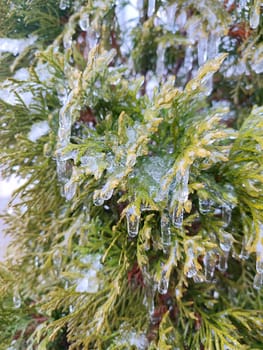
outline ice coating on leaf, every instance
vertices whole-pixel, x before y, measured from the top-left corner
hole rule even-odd
[[[104,204],[104,200],[101,196],[101,194],[99,190],[95,190],[93,197],[93,202],[95,206],[102,206]]]
[[[127,228],[128,233],[129,237],[133,238],[137,236],[138,235],[140,220],[140,213],[137,208],[133,205],[132,205],[130,206],[129,206],[126,212]]]
[[[30,36],[29,38],[23,39],[16,39],[4,38],[0,38],[0,53],[8,52],[14,55],[17,55],[24,51],[26,48],[34,44],[37,39],[37,36]]]
[[[40,121],[42,122],[38,122],[32,125],[31,128],[30,132],[28,134],[28,139],[33,142],[35,142],[40,138],[48,133],[50,129],[49,125],[47,121]]]

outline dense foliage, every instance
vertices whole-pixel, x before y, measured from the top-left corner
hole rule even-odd
[[[18,176],[25,181],[16,192],[5,215],[6,233],[13,238],[6,261],[0,267],[0,349],[9,350],[103,349],[107,350],[138,349],[181,350],[262,349],[263,339],[262,285],[263,281],[263,40],[262,3],[258,0],[223,1],[123,0],[45,0],[0,0],[2,15],[0,21],[0,116],[1,120],[0,141],[1,171],[3,177]]]

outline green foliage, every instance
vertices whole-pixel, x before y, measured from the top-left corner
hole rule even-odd
[[[131,27],[123,19],[131,9],[129,2],[70,1],[63,7],[63,2],[31,0],[2,3],[3,16],[0,22],[1,37],[24,38],[31,34],[37,35],[36,42],[20,52],[16,58],[7,50],[2,56],[0,103],[1,126],[0,139],[1,173],[6,179],[14,174],[24,179],[24,184],[15,192],[9,208],[3,216],[6,224],[6,233],[14,238],[7,257],[0,269],[0,349],[30,350],[83,349],[156,349],[160,350],[179,349],[261,349],[263,341],[262,292],[263,241],[262,80],[260,76],[262,61],[262,21],[258,1],[244,8],[219,1],[191,2],[156,1],[155,8],[149,8],[151,1],[143,1],[136,24],[130,19]],[[27,68],[27,75],[20,79],[14,72],[21,73],[20,67]]]

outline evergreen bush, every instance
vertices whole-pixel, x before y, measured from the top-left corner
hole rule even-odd
[[[0,265],[0,350],[106,349],[197,350],[263,349],[262,285],[263,281],[263,49],[262,39],[263,28],[261,0],[203,0],[199,1],[147,0],[0,0],[2,15],[0,21],[0,108],[1,122],[0,139],[1,173],[4,178],[16,175],[25,181],[15,193],[4,218],[7,234],[13,238],[6,261]]]

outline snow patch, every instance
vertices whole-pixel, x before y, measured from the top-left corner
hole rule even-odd
[[[31,129],[28,135],[28,139],[33,142],[35,142],[40,138],[45,135],[49,132],[50,128],[47,121],[40,121],[42,122],[38,122],[32,125]]]

